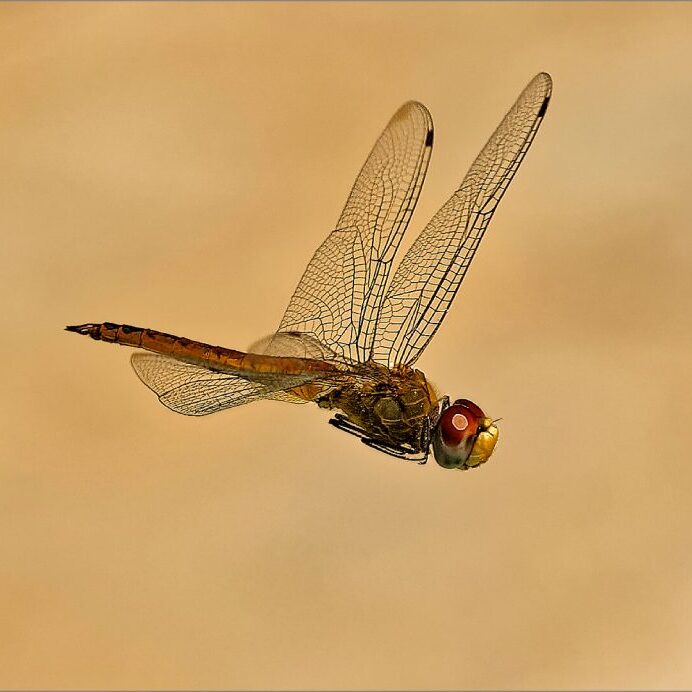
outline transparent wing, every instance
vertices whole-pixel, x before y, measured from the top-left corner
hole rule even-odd
[[[255,342],[248,347],[247,352],[267,355],[318,359],[319,360],[338,360],[336,354],[310,334],[295,332],[279,332],[267,336]]]
[[[418,102],[408,102],[397,111],[377,141],[358,176],[336,227],[318,249],[308,265],[291,299],[279,327],[279,332],[299,332],[311,334],[338,356],[351,362],[365,362],[370,357],[378,313],[394,255],[416,204],[427,169],[433,142],[432,120],[426,108]]]
[[[294,375],[274,374],[254,375],[262,378],[250,381],[238,376],[214,371],[157,354],[147,353],[134,353],[131,358],[132,366],[142,382],[158,395],[160,402],[172,410],[185,415],[202,416],[264,398],[272,398],[294,402],[303,400],[290,393],[291,389],[315,380],[315,375]]]
[[[460,187],[431,220],[401,261],[382,304],[372,358],[391,367],[399,363],[412,364],[420,355],[440,325],[462,281],[490,219],[525,155],[545,114],[552,88],[552,81],[548,74],[540,73],[529,83],[493,134],[471,167]]]

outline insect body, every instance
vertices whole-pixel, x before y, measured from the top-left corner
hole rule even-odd
[[[393,259],[416,204],[425,177],[433,143],[432,119],[426,108],[416,101],[404,104],[386,126],[360,172],[336,226],[312,257],[291,299],[277,332],[253,345],[246,352],[210,345],[148,329],[104,322],[66,327],[94,339],[142,349],[130,359],[138,376],[171,410],[188,415],[204,415],[259,399],[275,399],[297,403],[314,402],[323,408],[338,411],[329,422],[374,448],[394,456],[425,463],[431,447],[438,463],[445,468],[469,469],[488,460],[499,437],[497,427],[473,401],[438,396],[422,372],[413,367],[446,315],[495,209],[523,159],[546,112],[552,89],[550,76],[541,72],[527,85],[474,162],[461,185],[425,227],[390,278]]]

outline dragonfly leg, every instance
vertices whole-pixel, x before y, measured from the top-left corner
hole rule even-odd
[[[450,405],[450,397],[446,395],[439,400],[438,399],[437,406],[438,408],[433,417],[432,420],[429,420],[430,429],[432,429],[436,426],[438,421],[442,414]]]
[[[366,431],[353,423],[343,414],[336,414],[333,418],[329,420],[329,423],[338,429],[355,436],[362,438],[366,436]]]
[[[395,445],[391,445],[374,439],[365,437],[361,440],[365,445],[394,457],[409,461],[413,461],[421,465],[426,463],[428,455],[427,450],[423,452],[415,452],[410,448]]]
[[[329,420],[329,423],[338,429],[360,438],[365,445],[394,457],[416,462],[419,464],[425,464],[427,460],[428,455],[427,451],[429,446],[429,422],[427,436],[428,440],[427,444],[423,447],[424,452],[416,452],[410,447],[398,445],[394,445],[371,438],[367,436],[366,431],[353,423],[343,414],[336,414],[333,418]]]
[[[423,423],[423,427],[421,433],[421,449],[424,450],[428,450],[431,442],[431,421],[429,417],[426,417]],[[427,456],[427,451],[426,452],[426,458]]]

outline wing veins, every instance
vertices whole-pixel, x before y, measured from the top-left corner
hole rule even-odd
[[[298,285],[279,327],[279,332],[293,331],[310,333],[347,362],[364,362],[370,357],[375,334],[375,326],[395,253],[417,202],[428,165],[432,143],[432,122],[425,106],[410,101],[399,109],[378,139],[356,180],[335,229],[315,252]]]
[[[552,84],[549,74],[541,73],[530,82],[496,129],[472,165],[458,189],[423,230],[399,264],[380,308],[380,316],[373,351],[374,359],[392,366],[401,363],[412,364],[420,355],[439,327],[456,294],[491,218],[529,148],[545,114]]]

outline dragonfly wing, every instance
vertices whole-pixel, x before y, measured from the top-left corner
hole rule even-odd
[[[418,102],[407,102],[396,112],[377,141],[356,180],[336,227],[318,249],[308,265],[290,301],[279,327],[279,332],[301,332],[311,334],[338,356],[351,362],[365,362],[370,358],[378,313],[394,256],[418,199],[429,161],[433,138],[432,120],[426,108]]]
[[[552,81],[548,74],[540,73],[529,83],[493,134],[470,168],[460,187],[428,224],[401,261],[382,304],[373,354],[374,359],[390,366],[401,363],[412,364],[420,355],[440,325],[462,281],[490,219],[525,155],[544,117],[552,89]]]
[[[185,415],[202,416],[264,398],[278,398],[285,401],[296,401],[300,398],[290,393],[291,389],[315,380],[315,374],[295,375],[267,374],[260,379],[247,380],[239,376],[211,370],[157,354],[149,353],[134,353],[131,358],[132,365],[140,380],[156,394],[164,405],[174,411]]]
[[[258,340],[248,347],[247,352],[252,353],[276,356],[308,358],[322,360],[338,360],[336,354],[310,334],[297,332],[278,332]]]

